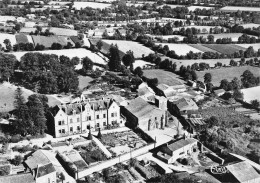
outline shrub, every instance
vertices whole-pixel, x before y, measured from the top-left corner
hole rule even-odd
[[[17,166],[21,164],[23,159],[20,155],[16,155],[14,159],[10,160],[12,161],[10,162],[16,166]]]
[[[13,136],[12,136],[10,140],[12,143],[16,143],[20,141],[21,140],[21,136],[19,135],[15,135]]]
[[[149,179],[153,177],[151,173],[144,167],[142,166],[138,163],[135,168],[145,179]]]

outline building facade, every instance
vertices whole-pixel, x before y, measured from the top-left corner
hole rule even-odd
[[[90,101],[86,101],[78,103],[61,105],[55,107],[52,113],[52,123],[54,127],[53,134],[56,137],[61,137],[75,134],[80,133],[85,133],[89,130],[108,129],[115,127],[124,126],[124,121],[120,115],[120,106],[113,100],[102,99],[100,100]]]

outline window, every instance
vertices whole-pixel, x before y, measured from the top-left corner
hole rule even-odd
[[[97,115],[96,118],[99,119],[99,115]]]
[[[65,129],[62,129],[62,133],[65,133]]]
[[[89,116],[89,120],[91,120],[91,116]]]
[[[62,133],[62,130],[59,130],[59,133]]]
[[[98,129],[100,126],[98,122],[97,125]]]
[[[117,115],[116,111],[114,114],[115,118]]]
[[[80,126],[77,126],[77,130],[79,131],[80,130]]]
[[[70,127],[70,132],[73,132],[73,127]]]
[[[103,114],[103,118],[106,118],[106,114]]]
[[[81,119],[77,118],[77,122],[80,122],[80,120]]]
[[[111,117],[114,117],[114,113],[111,113]]]
[[[62,122],[60,121],[58,121],[58,125],[62,125]]]
[[[70,119],[70,123],[73,123],[73,121],[74,120]]]
[[[106,122],[103,122],[103,126],[106,126]]]

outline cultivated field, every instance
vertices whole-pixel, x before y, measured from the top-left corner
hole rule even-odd
[[[103,40],[101,41],[109,45],[113,44],[117,44],[118,47],[121,52],[125,53],[130,50],[132,50],[134,54],[135,58],[142,58],[143,55],[146,56],[150,54],[151,53],[155,53],[152,50],[136,42],[129,41],[113,40]]]
[[[260,12],[260,7],[245,7],[231,6],[228,6],[221,8],[220,11],[227,12],[236,12],[240,10],[241,12],[243,11],[247,11],[252,12],[252,11],[256,12]]]
[[[260,101],[260,86],[256,86],[258,87],[255,87],[244,89],[241,90],[244,95],[244,101],[248,102],[249,104],[252,100],[256,100]],[[259,76],[260,74],[260,70],[258,74]]]
[[[239,37],[243,35],[242,33],[224,33],[220,34],[210,34],[214,36],[214,41],[217,41],[215,40],[222,38],[220,39],[225,38],[230,38],[233,40],[231,41],[237,42]],[[197,35],[198,37],[203,36],[205,38],[207,38],[209,34],[199,34]]]
[[[192,47],[199,50],[203,52],[217,52],[217,51],[204,46],[200,44],[189,44],[189,46],[193,46]]]
[[[168,45],[168,46],[170,50],[174,50],[176,54],[180,56],[181,55],[185,55],[191,51],[195,53],[201,52],[203,52],[199,50],[186,44],[182,44],[166,43],[156,43],[154,44],[159,45],[161,44],[162,46],[167,45]]]
[[[51,47],[53,43],[58,43],[62,45],[62,46],[66,46],[69,41],[73,46],[75,45],[73,41],[68,37],[50,36],[52,37],[40,36],[32,36],[33,41],[35,46],[38,44],[44,45],[46,49]]]
[[[94,63],[103,64],[103,65],[107,64],[107,63],[106,59],[101,58],[100,56],[88,50],[81,48],[77,49],[73,49],[57,50],[51,50],[39,51],[35,51],[33,52],[37,52],[45,54],[55,54],[59,56],[63,55],[68,57],[71,58],[75,57],[79,57],[80,59],[85,57],[88,56]],[[27,52],[12,52],[11,54],[15,55],[18,60]]]
[[[170,86],[179,85],[183,84],[183,80],[179,79],[179,76],[171,72],[158,69],[154,69],[156,70],[143,70],[144,74],[145,77],[150,78],[156,78],[158,79],[158,83],[166,84]]]
[[[220,53],[227,54],[233,54],[233,53],[238,51],[241,50],[246,50],[246,48],[244,48],[241,46],[233,44],[224,44],[226,45],[218,44],[203,44],[203,46],[207,47],[216,51]]]
[[[242,75],[245,70],[249,70],[256,76],[260,76],[260,68],[256,67],[248,66],[243,66],[241,67],[231,67],[227,68],[213,69],[205,71],[196,71],[197,75],[199,80],[203,81],[204,80],[203,76],[204,78],[205,73],[211,73],[212,77],[212,84],[215,86],[219,86],[221,81],[221,80],[226,79],[229,81],[230,81],[235,77],[237,77],[240,81],[240,76]]]
[[[103,3],[89,2],[76,2],[78,1],[74,2],[73,8],[74,7],[76,8],[74,9],[80,10],[81,8],[83,9],[87,7],[90,7],[95,9],[99,8],[100,9],[104,9],[109,7],[110,6],[112,5],[110,4]]]

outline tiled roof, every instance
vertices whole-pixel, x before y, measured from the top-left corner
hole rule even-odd
[[[37,178],[44,176],[53,172],[55,172],[55,169],[52,163],[47,164],[42,166],[39,166],[37,172]]]
[[[197,142],[197,140],[192,138],[188,139],[182,139],[172,143],[167,146],[170,150],[174,152],[175,151],[183,147],[193,143],[196,142]]]
[[[187,107],[193,107],[197,108],[197,106],[195,102],[191,99],[183,98],[180,99],[176,101],[173,101],[174,104],[177,105],[178,109],[181,110]]]
[[[161,90],[162,91],[163,91],[169,88],[169,86],[165,84],[158,84],[157,88]]]
[[[136,116],[138,118],[144,118],[157,111],[161,111],[161,109],[157,108],[157,107],[150,104],[143,99],[144,98],[139,97],[131,101],[129,105],[125,107],[127,108],[126,109]]]
[[[233,176],[240,182],[260,182],[260,174],[258,174],[254,168],[248,163],[245,161],[243,161],[241,162],[226,166],[226,167]]]
[[[17,174],[5,176],[0,176],[0,183],[35,183],[35,181],[33,177],[30,173],[20,173],[22,174]]]

